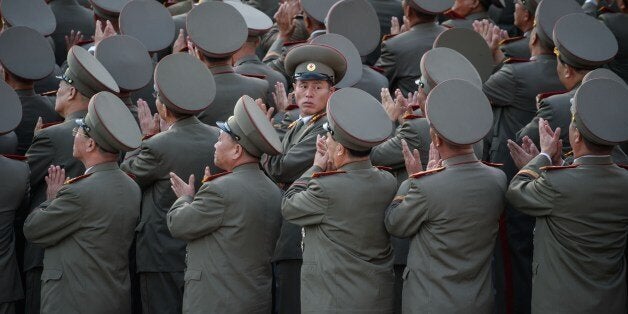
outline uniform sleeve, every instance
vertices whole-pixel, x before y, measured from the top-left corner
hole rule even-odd
[[[521,144],[521,140],[524,136],[528,136],[538,147],[539,145],[539,139],[538,122],[540,118],[547,120],[551,126],[556,127],[552,122],[554,116],[553,112],[552,107],[547,104],[543,99],[539,104],[539,109],[538,109],[535,117],[524,127],[517,133],[517,142]]]
[[[413,127],[410,121],[406,121],[397,129],[394,136],[373,148],[370,157],[373,165],[390,167],[394,169],[400,169],[405,167],[405,162],[403,157],[401,141],[403,138],[408,144],[410,150],[417,149],[421,152],[421,159],[427,159],[428,155],[424,156],[425,144],[421,142],[421,137],[417,129]]]
[[[181,197],[173,204],[167,215],[167,225],[173,237],[188,241],[200,238],[209,234],[220,228],[223,220],[223,216],[227,205],[222,194],[218,190],[216,184],[208,183],[203,184],[193,200],[189,197]]]
[[[547,176],[547,171],[541,174],[540,167],[550,165],[550,162],[546,156],[538,155],[516,174],[513,178],[506,193],[506,197],[510,204],[516,209],[528,215],[537,217],[550,215],[553,209],[554,201],[560,194],[555,190]]]
[[[43,130],[35,133],[32,144],[26,153],[27,160],[30,170],[30,185],[35,186],[43,181],[48,172],[48,168],[52,163],[56,154],[56,151],[53,143],[46,131]]]
[[[301,140],[282,154],[273,156],[266,156],[262,163],[266,171],[276,182],[287,183],[293,182],[301,176],[312,164],[316,150],[316,135],[325,133],[321,127],[320,130],[314,131],[309,133]]]
[[[79,220],[83,211],[79,194],[71,185],[64,185],[59,191],[55,199],[51,201],[44,202],[39,207],[34,209],[26,219],[23,230],[26,238],[30,241],[43,247],[53,246],[72,234],[79,230],[80,226]]]
[[[387,78],[390,84],[396,75],[396,57],[393,51],[387,46],[386,41],[383,41],[381,47],[381,52],[380,56],[375,65],[377,67],[381,68],[384,72],[384,74]]]
[[[492,106],[496,107],[507,106],[512,106],[515,102],[515,96],[516,84],[513,67],[505,64],[501,69],[490,76],[483,86],[483,90],[490,102]]]
[[[149,139],[142,142],[142,144],[137,154],[131,156],[125,159],[123,163],[119,167],[124,171],[133,174],[135,178],[134,179],[142,189],[152,184],[157,181],[167,177],[170,170],[162,164],[163,159],[160,157],[160,153],[153,148]]]
[[[311,174],[318,168],[313,166],[309,171],[305,173],[303,177],[293,183],[287,191],[282,202],[282,215],[286,221],[302,226],[320,224],[323,219],[329,203],[329,197],[324,188],[318,180],[310,178]]]
[[[418,233],[420,227],[429,217],[429,210],[427,201],[425,197],[422,193],[419,185],[417,179],[408,179],[401,185],[393,202],[387,211],[385,219],[385,224],[386,228],[391,235],[400,238],[406,238]]]

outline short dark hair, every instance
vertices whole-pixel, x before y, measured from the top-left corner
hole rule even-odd
[[[350,156],[355,157],[365,157],[369,156],[372,150],[371,148],[365,151],[360,151],[344,147],[347,149],[347,150]]]
[[[595,143],[587,139],[586,137],[582,136],[582,132],[580,132],[584,144],[587,148],[589,150],[594,153],[599,154],[607,154],[611,152],[615,146],[611,145],[604,145]]]

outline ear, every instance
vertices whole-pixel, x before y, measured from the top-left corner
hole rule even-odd
[[[337,150],[336,154],[337,156],[341,156],[345,154],[346,152],[346,148],[340,144],[338,143],[336,146],[335,144],[336,148],[336,152]]]
[[[70,85],[69,88],[68,98],[71,100],[72,100],[76,99],[79,95],[78,96],[78,91],[75,87]]]
[[[243,145],[237,144],[235,145],[234,146],[234,153],[232,157],[232,160],[236,160],[240,158],[244,153],[244,150],[242,146]]]
[[[481,5],[479,0],[473,0],[472,4],[472,8],[475,9],[479,6]]]
[[[331,86],[329,90],[330,90],[331,94],[332,93],[336,91],[336,87],[335,86]]]
[[[96,150],[97,150],[97,144],[96,144],[94,139],[90,138],[87,140],[86,151],[87,152],[92,152]]]
[[[582,141],[582,137],[581,134],[577,128],[574,128],[574,132],[573,133],[574,137],[574,141],[577,143],[581,142]]]

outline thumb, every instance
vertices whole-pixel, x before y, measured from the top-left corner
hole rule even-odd
[[[191,174],[188,181],[188,185],[193,188],[194,188],[195,182],[195,178],[194,174]]]
[[[204,171],[204,175],[207,177],[211,176],[211,172],[209,166],[206,166]]]
[[[420,154],[418,150],[419,149],[414,149],[412,153],[413,153],[414,159],[418,161],[420,160]]]

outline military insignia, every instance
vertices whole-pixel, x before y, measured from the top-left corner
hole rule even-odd
[[[548,166],[540,167],[540,170],[549,171],[559,170],[564,169],[569,169],[578,167],[578,165],[576,164],[571,164],[573,165],[563,166]]]
[[[310,120],[307,125],[309,126],[313,124],[317,121],[326,116],[326,112],[321,112],[321,113],[314,115]]]
[[[316,69],[316,65],[313,63],[309,63],[306,67],[307,70],[311,72],[315,70]]]
[[[488,166],[494,167],[498,168],[503,166],[503,163],[493,163],[485,161],[482,161],[482,163]]]
[[[69,179],[64,182],[65,185],[70,184],[72,184],[90,176],[91,176],[92,173],[88,173],[90,174],[86,174],[78,176],[74,178]]]
[[[19,155],[7,154],[3,154],[1,155],[7,158],[20,161],[24,161],[28,159],[27,158],[26,156]]]
[[[431,170],[423,171],[411,175],[410,178],[416,179],[439,172],[445,169],[447,167],[439,167]]]
[[[393,168],[385,166],[375,166],[375,168],[376,168],[383,171],[392,172],[393,170]]]
[[[230,171],[227,171],[220,173],[209,176],[205,176],[202,181],[202,183],[205,183],[211,181],[215,179],[231,173],[233,173]]]
[[[333,171],[321,172],[317,172],[312,175],[312,178],[316,178],[333,175],[336,174],[346,173],[346,171],[343,171],[339,170],[337,171]]]
[[[618,164],[617,166],[626,170],[628,170],[628,165],[626,164]]]

